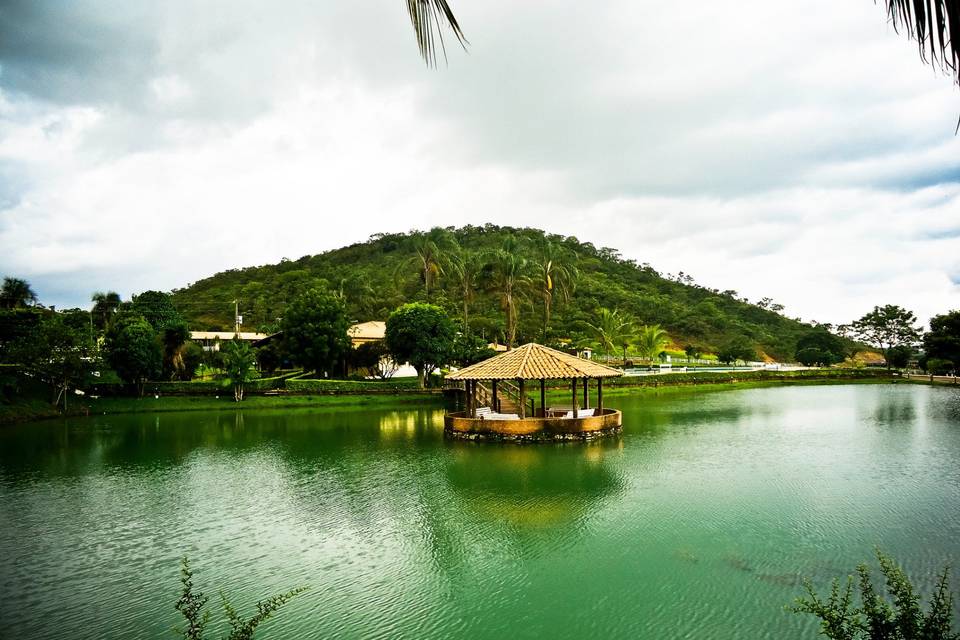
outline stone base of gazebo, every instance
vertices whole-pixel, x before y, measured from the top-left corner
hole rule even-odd
[[[581,418],[553,418],[535,417],[510,420],[503,420],[467,417],[465,412],[447,413],[444,418],[445,433],[452,437],[471,440],[494,440],[524,442],[550,442],[576,440],[588,440],[620,433],[623,417],[619,410],[604,409],[596,411],[593,416]]]

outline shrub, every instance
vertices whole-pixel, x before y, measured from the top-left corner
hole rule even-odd
[[[173,629],[176,633],[187,640],[202,640],[204,630],[210,619],[210,613],[204,608],[209,599],[201,592],[194,592],[193,573],[189,565],[188,559],[184,557],[181,563],[181,595],[174,608],[185,618],[186,627]],[[299,587],[257,602],[257,613],[245,620],[234,608],[221,590],[221,603],[231,629],[226,640],[253,640],[256,629],[287,602],[294,597],[305,591],[307,587]]]
[[[901,568],[889,557],[877,549],[876,554],[885,582],[885,593],[878,593],[873,584],[869,568],[864,563],[857,566],[860,606],[854,606],[854,577],[848,576],[845,587],[841,588],[839,580],[834,579],[829,595],[824,599],[817,594],[809,581],[805,581],[806,596],[799,597],[790,609],[796,613],[808,613],[820,618],[821,634],[833,640],[957,640],[960,635],[952,631],[952,594],[949,590],[949,567],[940,574],[927,613],[923,611],[920,598],[914,586]]]
[[[932,375],[948,375],[954,368],[953,363],[949,360],[938,358],[928,358],[925,362],[925,370]]]

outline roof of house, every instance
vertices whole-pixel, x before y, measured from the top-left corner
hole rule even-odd
[[[537,379],[601,378],[623,376],[622,371],[608,367],[534,343],[529,343],[520,347],[492,357],[486,360],[447,375],[446,379],[455,380]]]
[[[352,325],[348,330],[348,335],[351,339],[370,340],[377,340],[385,338],[386,328],[386,323],[383,321],[370,321]]]
[[[190,331],[190,338],[193,340],[231,340],[238,335],[241,340],[261,340],[269,335],[265,333],[247,332],[241,332],[237,334],[231,331]]]

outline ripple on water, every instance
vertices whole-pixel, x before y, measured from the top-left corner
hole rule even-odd
[[[927,589],[935,572],[960,556],[960,492],[958,394],[915,387],[791,387],[691,396],[616,398],[624,412],[624,435],[618,440],[564,447],[467,446],[443,440],[435,409],[381,412],[362,408],[301,412],[159,414],[24,425],[0,432],[0,620],[20,638],[164,637],[175,622],[179,556],[192,557],[198,587],[214,598],[222,588],[235,604],[248,612],[257,599],[301,585],[311,586],[268,625],[270,638],[623,637],[797,638],[817,632],[812,621],[783,612],[806,576],[819,586],[848,573],[878,545],[899,558]]]

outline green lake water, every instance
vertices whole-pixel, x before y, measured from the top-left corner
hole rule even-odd
[[[906,385],[851,385],[610,396],[606,403],[624,410],[623,436],[599,442],[520,446],[449,441],[442,434],[443,404],[401,410],[367,407],[139,414],[32,423],[0,429],[0,638],[173,638],[180,556],[191,557],[198,585],[216,606],[220,589],[248,613],[256,599],[303,584],[311,587],[260,629],[264,639],[365,638],[815,638],[816,621],[784,611],[808,576],[822,589],[833,577],[847,575],[879,545],[929,589],[933,574],[945,564],[960,565],[960,390]]]

